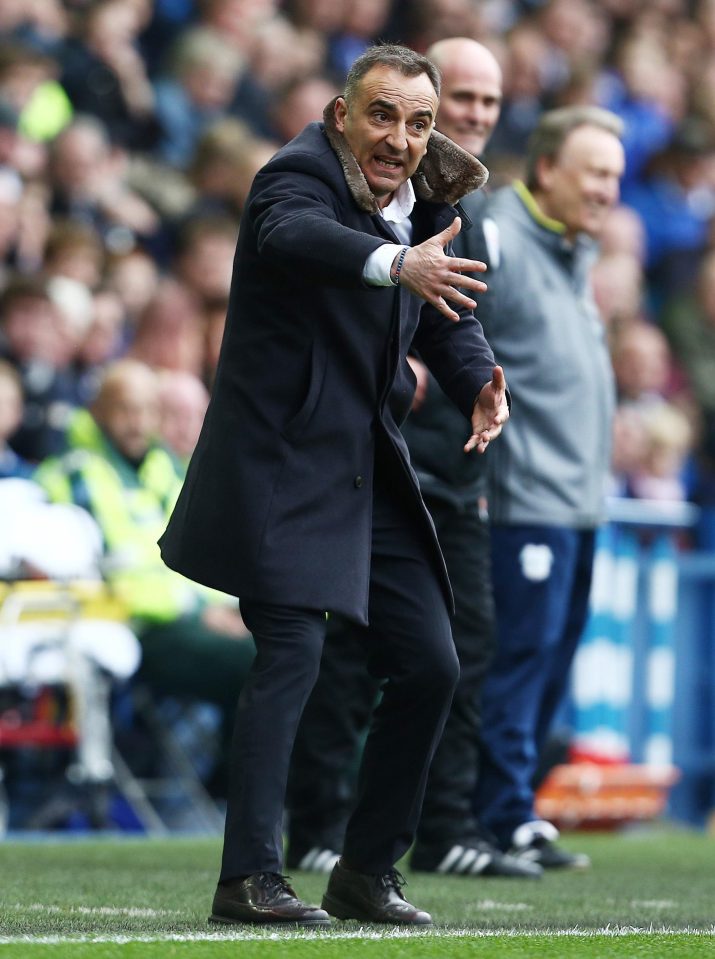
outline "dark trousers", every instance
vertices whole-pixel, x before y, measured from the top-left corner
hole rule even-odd
[[[373,491],[373,527],[369,603],[370,626],[362,631],[368,651],[368,666],[373,678],[383,681],[381,702],[373,717],[358,776],[358,800],[347,827],[343,852],[348,865],[366,873],[385,872],[403,855],[412,842],[419,817],[429,765],[442,731],[459,671],[446,604],[423,527],[378,474]],[[317,677],[325,630],[325,612],[243,602],[242,614],[256,642],[257,658],[240,697],[233,748],[233,762],[221,875],[223,880],[260,871],[282,871],[282,821],[290,758],[299,719]],[[343,696],[340,688],[333,690],[335,697]]]
[[[464,510],[439,498],[427,497],[454,591],[456,612],[451,626],[461,670],[460,677],[443,734],[430,769],[417,836],[425,842],[448,842],[473,836],[479,831],[471,809],[478,771],[478,745],[481,683],[494,654],[494,621],[488,524],[480,518],[476,506]],[[341,851],[346,823],[354,801],[353,767],[380,687],[366,670],[368,650],[359,629],[344,620],[330,620],[323,652],[320,674],[304,712],[295,744],[289,782],[289,842],[293,861],[315,846]]]
[[[475,796],[475,810],[480,822],[493,831],[505,849],[509,845],[514,828],[535,818],[533,780],[539,758],[556,712],[566,692],[570,667],[587,618],[594,550],[594,532],[557,527],[529,526],[492,526],[493,571],[497,629],[497,654],[483,685],[482,700],[481,769]]]

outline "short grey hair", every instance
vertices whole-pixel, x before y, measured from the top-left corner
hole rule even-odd
[[[578,105],[554,109],[543,114],[537,126],[531,135],[527,147],[525,166],[525,180],[527,187],[531,190],[538,187],[537,168],[539,160],[543,158],[555,159],[568,136],[574,130],[582,126],[593,126],[612,134],[620,140],[623,134],[624,124],[620,117],[605,109],[590,105]]]
[[[359,57],[354,62],[348,73],[345,86],[344,98],[349,105],[354,99],[361,81],[368,72],[377,66],[385,66],[407,77],[413,77],[426,74],[439,98],[441,83],[440,71],[431,60],[407,47],[394,44],[378,44],[369,48]]]

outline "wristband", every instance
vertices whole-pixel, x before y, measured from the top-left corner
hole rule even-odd
[[[409,249],[409,247],[403,247],[398,255],[394,275],[390,274],[390,278],[394,286],[399,285],[399,276],[404,263],[404,260]]]

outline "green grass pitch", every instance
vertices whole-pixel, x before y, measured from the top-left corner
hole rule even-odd
[[[567,836],[565,845],[591,854],[593,869],[582,873],[549,873],[541,881],[427,876],[407,873],[407,896],[434,915],[435,928],[418,932],[336,921],[330,930],[312,931],[249,927],[213,927],[206,922],[219,864],[220,844],[216,839],[82,839],[60,842],[7,842],[0,844],[0,959],[167,959],[226,959],[239,956],[243,959],[424,959],[434,957],[514,959],[542,957],[715,957],[715,839],[681,830],[659,828],[606,835],[583,834]],[[292,880],[303,898],[319,902],[325,877],[296,873]]]

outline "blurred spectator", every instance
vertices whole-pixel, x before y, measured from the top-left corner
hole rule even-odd
[[[152,4],[151,17],[146,27],[139,36],[139,46],[150,77],[154,78],[165,64],[167,53],[174,45],[176,40],[183,30],[192,23],[197,14],[198,3],[194,0],[155,0]]]
[[[651,160],[645,178],[637,183],[631,182],[624,187],[623,200],[638,212],[644,223],[647,241],[647,265],[649,280],[657,302],[688,287],[694,279],[694,267],[708,240],[709,223],[715,212],[715,183],[711,174],[715,161],[715,136],[710,126],[694,117],[681,124],[665,149]]]
[[[160,413],[159,434],[161,440],[171,453],[176,457],[180,472],[184,473],[192,453],[197,443],[209,400],[209,393],[201,380],[193,374],[180,371],[163,371],[159,378],[159,409]]]
[[[478,6],[469,0],[416,0],[404,4],[401,11],[404,24],[403,31],[409,46],[421,52],[439,40],[451,37],[469,37],[480,38],[480,20]]]
[[[23,414],[23,396],[21,379],[16,369],[8,361],[0,360],[0,479],[17,478],[29,478],[33,470],[31,464],[18,455],[12,446],[12,439],[22,420]]]
[[[80,282],[90,289],[95,289],[100,283],[103,273],[105,250],[100,236],[91,225],[73,220],[56,219],[52,225],[44,249],[44,261],[45,271],[48,276],[61,276]]]
[[[162,73],[156,84],[156,113],[162,129],[157,148],[158,156],[168,163],[183,169],[187,166],[194,152],[198,139],[210,123],[220,118],[228,109],[233,99],[242,63],[241,57],[220,35],[206,28],[197,28],[184,32],[180,37],[172,54],[170,69]]]
[[[624,119],[624,146],[626,153],[626,171],[624,179],[624,192],[629,183],[639,179],[651,158],[667,146],[683,110],[683,78],[669,65],[665,51],[655,40],[630,34],[625,37],[615,51],[615,71],[610,73],[602,88],[602,103]],[[675,105],[665,99],[668,94],[672,98],[674,89],[680,95]]]
[[[642,414],[644,430],[644,449],[630,481],[632,494],[638,498],[674,501],[684,501],[687,497],[687,490],[684,478],[686,460],[692,448],[694,434],[687,417],[681,410],[669,403],[662,403]]]
[[[528,22],[516,26],[507,38],[506,59],[503,65],[505,80],[503,105],[499,124],[491,143],[491,154],[505,153],[523,156],[529,136],[535,127],[542,111],[549,56],[549,48],[543,36],[538,29]]]
[[[281,143],[285,143],[297,136],[309,122],[322,121],[324,107],[341,92],[334,84],[319,75],[297,79],[276,95],[272,112],[272,118],[276,137]]]
[[[339,31],[334,31],[329,43],[329,63],[337,78],[343,82],[354,60],[364,52],[373,43],[382,38],[382,33],[387,24],[391,5],[390,0],[350,0],[342,4],[334,4],[338,11],[343,5],[344,11]]]
[[[96,116],[105,124],[112,142],[128,149],[150,149],[156,140],[158,130],[154,114],[154,94],[137,46],[137,37],[147,23],[150,12],[150,1],[130,2],[126,0],[98,0],[77,11],[79,34],[70,38],[61,53],[61,82],[76,111]]]
[[[635,321],[616,331],[611,348],[619,402],[637,406],[644,410],[663,403],[668,391],[671,379],[671,356],[667,340],[658,328],[644,321]]]
[[[124,313],[122,302],[119,295],[107,289],[101,289],[93,295],[91,318],[85,335],[75,352],[73,370],[76,381],[78,395],[83,405],[88,405],[94,400],[107,363],[120,357],[123,346],[123,335]]]
[[[599,63],[603,58],[609,39],[609,22],[602,14],[597,5],[587,0],[547,0],[540,10],[537,21],[539,29],[548,44],[548,55],[542,81],[545,91],[552,94],[567,85],[577,69],[583,69],[584,64]]]
[[[41,145],[30,142],[19,130],[19,118],[17,110],[9,103],[0,97],[0,166],[7,166],[13,169],[24,177],[33,177],[42,175],[46,166],[46,150]]]
[[[24,274],[34,273],[42,268],[45,246],[52,222],[49,210],[50,194],[46,184],[40,179],[25,182],[19,206],[19,232],[17,237],[13,261],[18,271]]]
[[[600,251],[602,255],[623,253],[636,259],[642,265],[645,261],[645,236],[643,223],[639,215],[629,207],[620,205],[610,211],[605,221],[600,240]]]
[[[108,289],[115,291],[121,300],[127,326],[126,337],[128,341],[132,339],[140,317],[157,291],[160,277],[156,262],[147,251],[137,247],[110,257],[107,264],[106,279]]]
[[[135,625],[142,648],[142,662],[139,675],[157,693],[209,701],[221,707],[224,748],[232,731],[236,697],[255,653],[252,640],[231,600],[203,589],[163,566],[156,542],[176,497],[179,478],[169,454],[154,442],[159,426],[158,377],[142,363],[126,360],[109,366],[91,410],[70,433],[72,448],[66,456],[44,462],[35,476],[53,502],[74,503],[89,511],[102,531],[105,549],[104,571],[113,591],[125,605]],[[225,775],[213,785],[222,793],[225,789]]]
[[[234,47],[239,53],[246,54],[253,44],[258,31],[263,24],[270,23],[274,17],[278,6],[278,0],[198,0],[199,23],[212,29]]]
[[[300,29],[308,29],[327,36],[338,34],[343,24],[346,13],[347,0],[284,0],[283,9],[286,15],[295,26]]]
[[[222,301],[227,299],[230,289],[232,269],[238,231],[238,223],[229,217],[207,215],[192,217],[184,224],[178,236],[176,254],[173,264],[176,275],[195,296],[201,305],[205,306],[217,300]]]
[[[643,310],[643,274],[641,265],[635,257],[626,253],[610,253],[599,257],[592,269],[591,274],[594,297],[607,330],[614,331],[624,325],[641,318]]]
[[[23,421],[13,440],[13,444],[18,454],[34,462],[63,449],[65,430],[77,401],[76,387],[72,379],[58,364],[62,321],[57,308],[52,302],[45,281],[38,277],[25,278],[17,277],[10,281],[0,296],[0,356],[5,357],[15,366],[21,377],[25,402]]]
[[[256,138],[241,121],[227,117],[209,127],[200,139],[188,170],[189,179],[196,192],[194,210],[211,210],[224,213],[234,217],[240,216],[255,174],[272,156],[278,148],[278,144]]]
[[[93,313],[93,302],[91,293],[88,287],[78,280],[59,275],[47,278],[47,290],[51,300],[57,309],[57,332],[53,357],[58,368],[69,371],[73,365],[78,351],[90,327]],[[75,388],[76,382],[72,373]]]
[[[58,64],[53,58],[41,52],[37,48],[13,41],[0,42],[0,97],[17,111],[19,129],[30,141],[40,141],[52,138],[68,123],[72,115],[72,106],[65,92],[58,82]]]
[[[39,50],[52,51],[66,35],[69,21],[68,10],[61,0],[5,0],[0,6],[0,34],[10,36]]]
[[[610,496],[629,497],[633,496],[632,477],[642,471],[647,442],[646,430],[642,411],[629,405],[616,406],[613,422],[611,464],[606,493]]]
[[[69,217],[89,224],[98,231],[110,250],[124,250],[132,247],[136,236],[151,237],[160,229],[160,222],[154,211],[143,199],[130,189],[126,181],[125,154],[120,150],[112,148],[105,128],[99,120],[86,116],[79,116],[52,141],[50,157],[50,180],[53,193],[52,214]]]
[[[703,411],[706,421],[715,424],[715,251],[710,251],[700,265],[697,283],[693,291],[686,291],[670,302],[664,311],[662,325],[675,355],[682,367],[696,399]]]
[[[204,362],[204,340],[201,313],[196,299],[186,287],[173,280],[163,280],[140,316],[134,339],[127,354],[156,369],[181,370],[200,376]]]
[[[274,134],[269,118],[275,94],[299,78],[320,73],[325,61],[325,43],[319,34],[309,29],[300,30],[283,17],[276,17],[267,21],[256,31],[255,40],[249,52],[249,68],[244,74],[239,85],[233,109],[234,114],[244,120],[258,136],[271,139]]]

